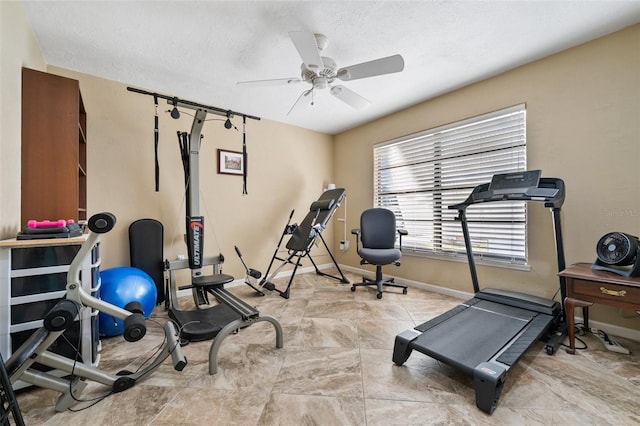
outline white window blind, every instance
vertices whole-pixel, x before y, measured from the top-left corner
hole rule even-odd
[[[450,257],[464,257],[466,252],[460,223],[455,220],[458,212],[447,207],[465,200],[475,186],[489,182],[494,174],[524,171],[526,167],[526,110],[523,104],[375,145],[374,150],[374,206],[387,208],[395,213],[399,227],[406,229],[410,235],[403,237],[403,251],[420,255]],[[526,202],[496,202],[471,206],[466,212],[474,253],[478,260],[493,260],[518,264],[526,264]]]

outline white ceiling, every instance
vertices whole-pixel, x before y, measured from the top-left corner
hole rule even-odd
[[[640,1],[536,1],[459,1],[119,1],[22,1],[22,5],[48,64],[120,82],[143,89],[331,134],[340,132],[537,59],[640,22]],[[237,87],[237,81],[299,77],[301,60],[287,33],[300,30],[325,34],[330,42],[322,55],[332,57],[342,67],[398,53],[405,58],[404,72],[341,83],[373,103],[364,109],[355,110],[325,92],[317,94],[313,105],[287,113],[302,91],[310,87],[307,83],[257,88]]]

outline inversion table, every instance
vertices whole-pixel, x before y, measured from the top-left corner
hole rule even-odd
[[[268,290],[275,291],[283,298],[288,299],[290,294],[290,288],[298,267],[301,266],[301,261],[304,257],[308,257],[314,267],[317,274],[335,279],[347,284],[351,282],[345,277],[321,234],[346,196],[345,188],[338,188],[325,191],[310,207],[309,211],[300,225],[289,225],[294,212],[290,214],[288,222],[281,236],[277,247],[268,267],[260,286]],[[319,237],[340,275],[340,277],[321,272],[311,256],[310,252]],[[270,281],[287,265],[295,265],[285,290],[280,290]],[[285,235],[292,235],[286,245],[287,257],[279,257],[278,252]],[[282,262],[271,275],[270,272],[276,259]]]

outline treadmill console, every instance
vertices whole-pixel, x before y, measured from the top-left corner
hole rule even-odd
[[[540,170],[533,170],[519,173],[503,174],[497,174],[493,176],[489,186],[489,190],[496,194],[524,193],[528,189],[532,187],[537,188],[540,180],[541,172]]]
[[[553,178],[542,178],[540,169],[522,172],[502,174],[497,174],[493,176],[491,182],[477,186],[465,201],[459,204],[449,206],[450,209],[464,210],[467,206],[478,203],[496,201],[542,201],[549,207],[560,207],[564,200],[564,185],[561,179]]]

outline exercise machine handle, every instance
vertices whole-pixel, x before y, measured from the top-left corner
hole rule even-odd
[[[114,227],[116,220],[115,216],[110,213],[100,213],[91,217],[88,222],[88,226],[91,231],[71,263],[67,275],[66,295],[67,299],[71,300],[83,306],[89,306],[102,312],[120,319],[125,320],[132,313],[121,308],[92,296],[84,290],[80,284],[80,277],[82,266],[85,261],[91,254],[96,245],[100,242],[101,234],[109,232]]]
[[[167,347],[170,352],[172,359],[173,366],[176,371],[182,371],[187,364],[187,360],[182,352],[180,344],[178,338],[178,334],[175,327],[173,323],[169,321],[164,326],[165,335],[167,338]]]

